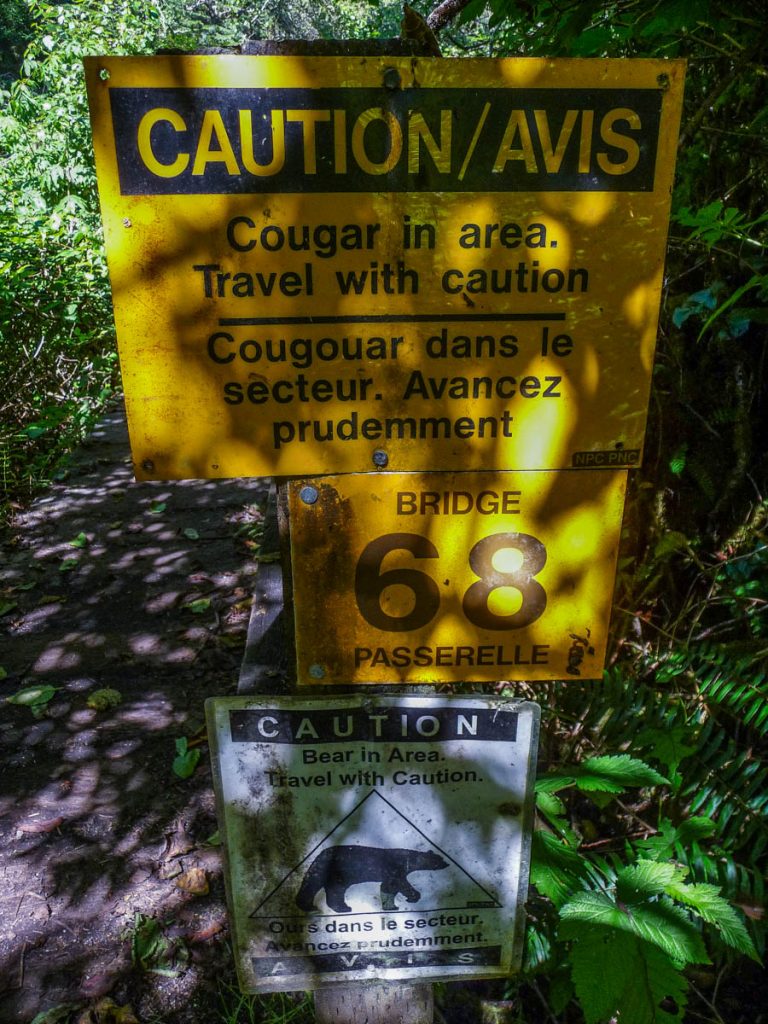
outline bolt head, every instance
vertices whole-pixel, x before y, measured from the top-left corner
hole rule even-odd
[[[380,468],[386,467],[389,461],[387,453],[384,450],[378,449],[373,452],[372,460],[375,465]]]
[[[317,502],[319,495],[318,489],[311,485],[307,485],[302,487],[299,493],[300,500],[308,505],[312,505]]]

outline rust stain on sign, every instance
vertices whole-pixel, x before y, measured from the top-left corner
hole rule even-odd
[[[140,479],[370,471],[376,450],[383,449],[393,470],[630,467],[640,460],[653,357],[684,66],[681,61],[593,60],[171,56],[87,59],[86,64],[99,186],[134,462]]]

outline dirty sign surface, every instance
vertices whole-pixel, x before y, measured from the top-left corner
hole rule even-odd
[[[288,490],[298,677],[300,684],[399,683],[599,678],[603,669],[627,474],[623,469],[557,472],[345,475],[290,482]]]
[[[539,709],[536,704],[487,698],[383,697],[320,700],[213,698],[206,703],[219,816],[227,857],[227,882],[236,962],[243,991],[279,991],[316,988],[328,983],[368,980],[447,979],[504,976],[519,967],[528,870]]]
[[[680,61],[194,56],[86,59],[97,169],[135,471],[141,479],[312,474],[371,470],[374,450],[385,450],[391,470],[629,467],[640,461],[654,348],[683,74]]]

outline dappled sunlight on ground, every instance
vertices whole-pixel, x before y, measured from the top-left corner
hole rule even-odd
[[[0,863],[0,1021],[29,1021],[41,1010],[66,1002],[80,1005],[107,992],[149,1018],[170,1007],[194,1006],[202,990],[215,989],[223,964],[229,964],[219,847],[208,843],[216,828],[203,723],[203,702],[207,696],[234,693],[245,640],[258,547],[257,532],[268,492],[263,480],[164,484],[133,484],[122,415],[114,413],[74,458],[67,477],[22,515],[4,541],[0,588],[12,608],[0,619],[0,664],[7,674],[0,682],[2,698],[34,685],[55,688],[37,718],[29,706],[4,705],[0,729]],[[150,964],[166,974],[139,969],[130,939],[148,918],[160,921],[162,956]],[[172,772],[176,740],[183,737],[203,755],[191,779],[180,779]],[[117,691],[119,703],[101,708],[88,704],[103,689]]]

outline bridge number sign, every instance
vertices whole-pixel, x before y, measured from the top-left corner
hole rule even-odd
[[[593,470],[562,472],[349,475],[291,482],[288,491],[298,674],[301,684],[524,680],[597,677],[602,672],[623,506],[626,471]]]

